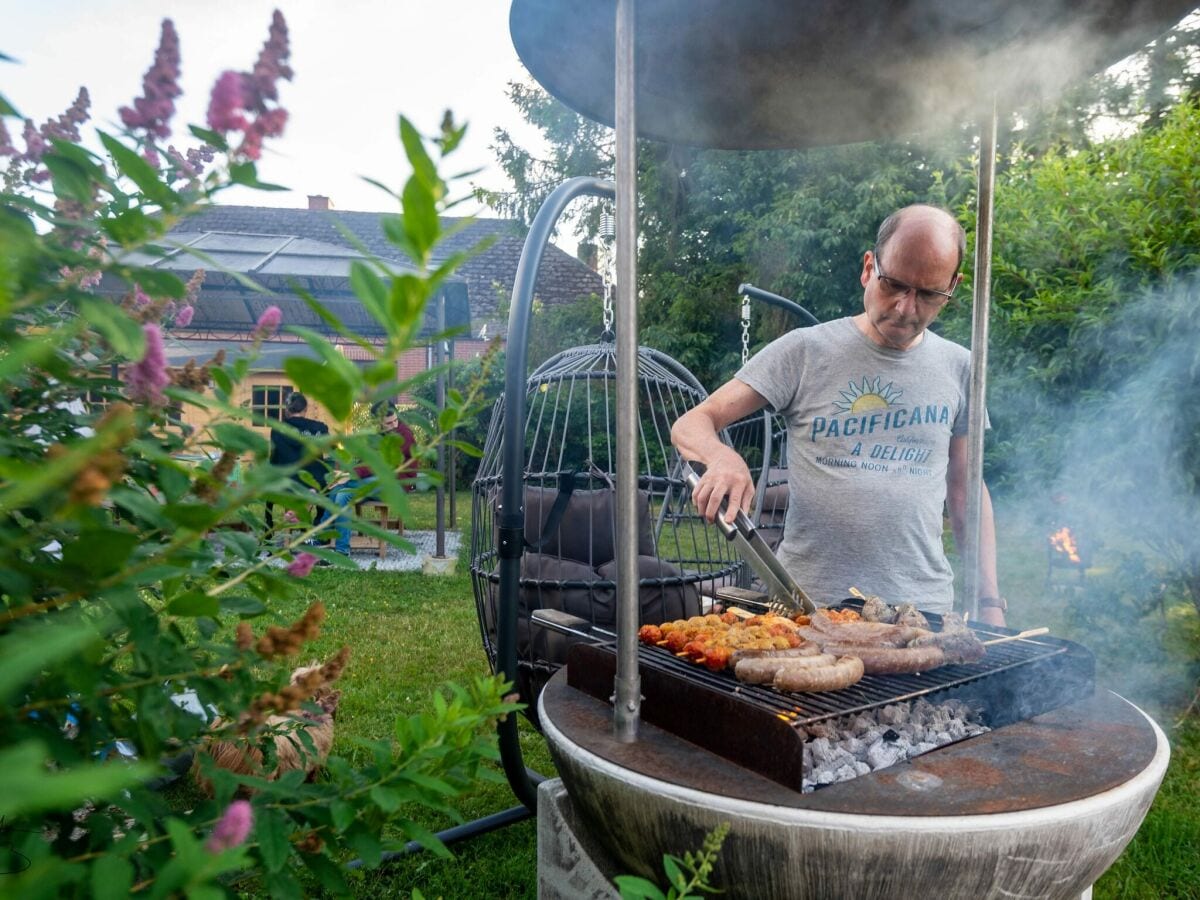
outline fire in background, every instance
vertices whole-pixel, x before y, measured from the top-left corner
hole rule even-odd
[[[1049,536],[1050,545],[1056,553],[1064,554],[1072,564],[1081,564],[1082,560],[1078,552],[1078,547],[1074,537],[1069,527],[1064,526]]]

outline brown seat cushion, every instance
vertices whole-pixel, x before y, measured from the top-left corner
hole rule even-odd
[[[603,488],[597,490],[575,491],[571,494],[559,526],[535,552],[550,556],[558,556],[598,566],[615,559],[615,494],[611,489]],[[525,489],[525,540],[532,546],[542,539],[546,523],[559,492],[556,488],[542,488],[527,485]],[[655,556],[654,540],[648,492],[638,491],[638,554]]]
[[[660,624],[666,621],[691,617],[700,613],[701,607],[699,591],[694,584],[656,584],[656,580],[682,576],[682,571],[676,567],[653,556],[639,555],[637,559],[638,577],[642,583],[639,588],[640,624]],[[616,565],[615,560],[598,567],[598,574],[602,579],[616,582]]]

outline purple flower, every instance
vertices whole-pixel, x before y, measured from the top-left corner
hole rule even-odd
[[[20,155],[9,134],[2,118],[0,118],[0,157],[7,156],[12,156],[17,157]]]
[[[282,134],[288,116],[286,110],[278,108],[278,80],[291,80],[293,72],[287,62],[290,53],[287,26],[282,15],[277,9],[273,15],[268,37],[251,72],[245,73],[225,71],[214,86],[210,99],[208,122],[211,129],[221,132],[242,131],[243,141],[234,154],[253,161],[260,158],[264,139]]]
[[[146,146],[143,150],[141,154],[143,158],[150,166],[156,170],[160,168],[160,159],[158,154],[153,146]]]
[[[173,322],[174,326],[180,328],[186,328],[191,322],[194,315],[194,307],[190,305],[185,305],[176,313]]]
[[[152,303],[151,299],[144,291],[140,285],[135,283],[133,290],[133,305],[135,309],[142,309]]]
[[[288,574],[294,577],[301,578],[307,576],[312,570],[317,561],[317,557],[310,553],[300,552],[288,566],[286,570]]]
[[[169,382],[166,365],[162,334],[159,324],[147,323],[142,326],[145,342],[145,352],[143,358],[127,370],[125,378],[127,395],[132,400],[160,407],[165,401],[163,389]]]
[[[221,133],[245,128],[247,123],[241,111],[244,107],[244,95],[242,85],[243,76],[237,72],[228,69],[220,75],[212,90],[207,115],[207,121],[210,128]]]
[[[84,123],[89,117],[88,110],[90,103],[90,97],[86,87],[81,87],[73,104],[61,115],[55,120],[48,120],[41,128],[40,133],[47,142],[52,139],[58,139],[76,143],[81,139],[78,126]]]
[[[143,78],[143,96],[136,98],[132,107],[122,107],[119,111],[123,124],[131,130],[144,129],[149,135],[165,138],[171,134],[169,122],[174,113],[174,98],[182,94],[178,82],[180,71],[179,41],[171,19],[163,19],[160,43],[155,55],[154,63]]]
[[[256,339],[263,339],[274,335],[279,328],[282,321],[282,313],[279,307],[273,305],[266,308],[260,316],[257,321],[252,337]]]
[[[228,807],[214,828],[213,832],[205,846],[205,850],[215,854],[241,845],[247,838],[253,825],[253,808],[248,800],[234,800]]]
[[[299,520],[298,517],[294,511],[289,509],[284,512],[284,521],[289,524],[299,524]]]

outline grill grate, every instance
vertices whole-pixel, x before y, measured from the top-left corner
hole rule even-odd
[[[768,686],[743,684],[729,671],[713,672],[659,647],[638,645],[643,700],[640,714],[645,720],[797,790],[802,780],[802,747],[809,725],[923,697],[939,703],[955,698],[972,704],[991,728],[999,728],[1092,695],[1094,679],[1094,659],[1083,646],[1050,636],[996,644],[979,663],[946,665],[919,675],[866,676],[850,689],[821,693],[782,693]],[[568,656],[568,684],[599,699],[610,701],[616,662],[615,645],[607,643],[575,645]],[[1006,629],[975,629],[981,640],[1014,633]],[[927,613],[932,629],[940,630],[941,618]]]

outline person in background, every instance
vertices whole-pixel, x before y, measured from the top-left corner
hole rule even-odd
[[[410,479],[416,476],[411,463],[415,438],[410,428],[400,419],[394,402],[389,400],[376,403],[372,407],[372,416],[380,425],[380,434],[398,434],[402,443],[402,461],[398,477],[402,479]],[[377,476],[365,465],[354,466],[352,477],[335,486],[330,493],[331,498],[343,511],[352,502],[360,502],[373,496],[375,491],[362,489],[378,482]],[[343,512],[333,521],[336,534],[334,548],[336,552],[349,557],[352,528],[349,517]]]
[[[767,405],[788,422],[789,503],[779,558],[798,583],[820,603],[839,603],[854,585],[893,604],[908,603],[939,614],[952,611],[955,579],[943,547],[943,510],[948,509],[956,542],[961,548],[966,529],[969,351],[927,330],[960,284],[966,235],[951,214],[937,207],[916,204],[895,212],[881,224],[873,249],[864,252],[859,278],[863,291],[863,313],[788,333],[758,352],[732,379],[674,423],[671,440],[682,456],[707,467],[693,496],[697,508],[711,523],[726,499],[729,509],[750,510],[755,484],[743,458],[718,438],[720,430]],[[985,485],[982,494],[978,584],[981,620],[1003,626],[1005,605],[998,590],[992,505]]]
[[[326,423],[304,416],[308,408],[307,398],[301,392],[293,392],[287,397],[282,423],[294,429],[301,435],[308,437],[317,437],[330,434]],[[295,465],[307,454],[307,447],[301,439],[273,429],[270,435],[270,448],[269,461],[272,465],[283,466]],[[308,472],[322,490],[325,485],[329,468],[323,456],[310,461],[292,476],[296,482],[305,483],[299,472]],[[268,530],[273,530],[273,504],[268,501],[265,511],[265,518]],[[319,524],[325,516],[325,511],[318,507],[314,524]]]

